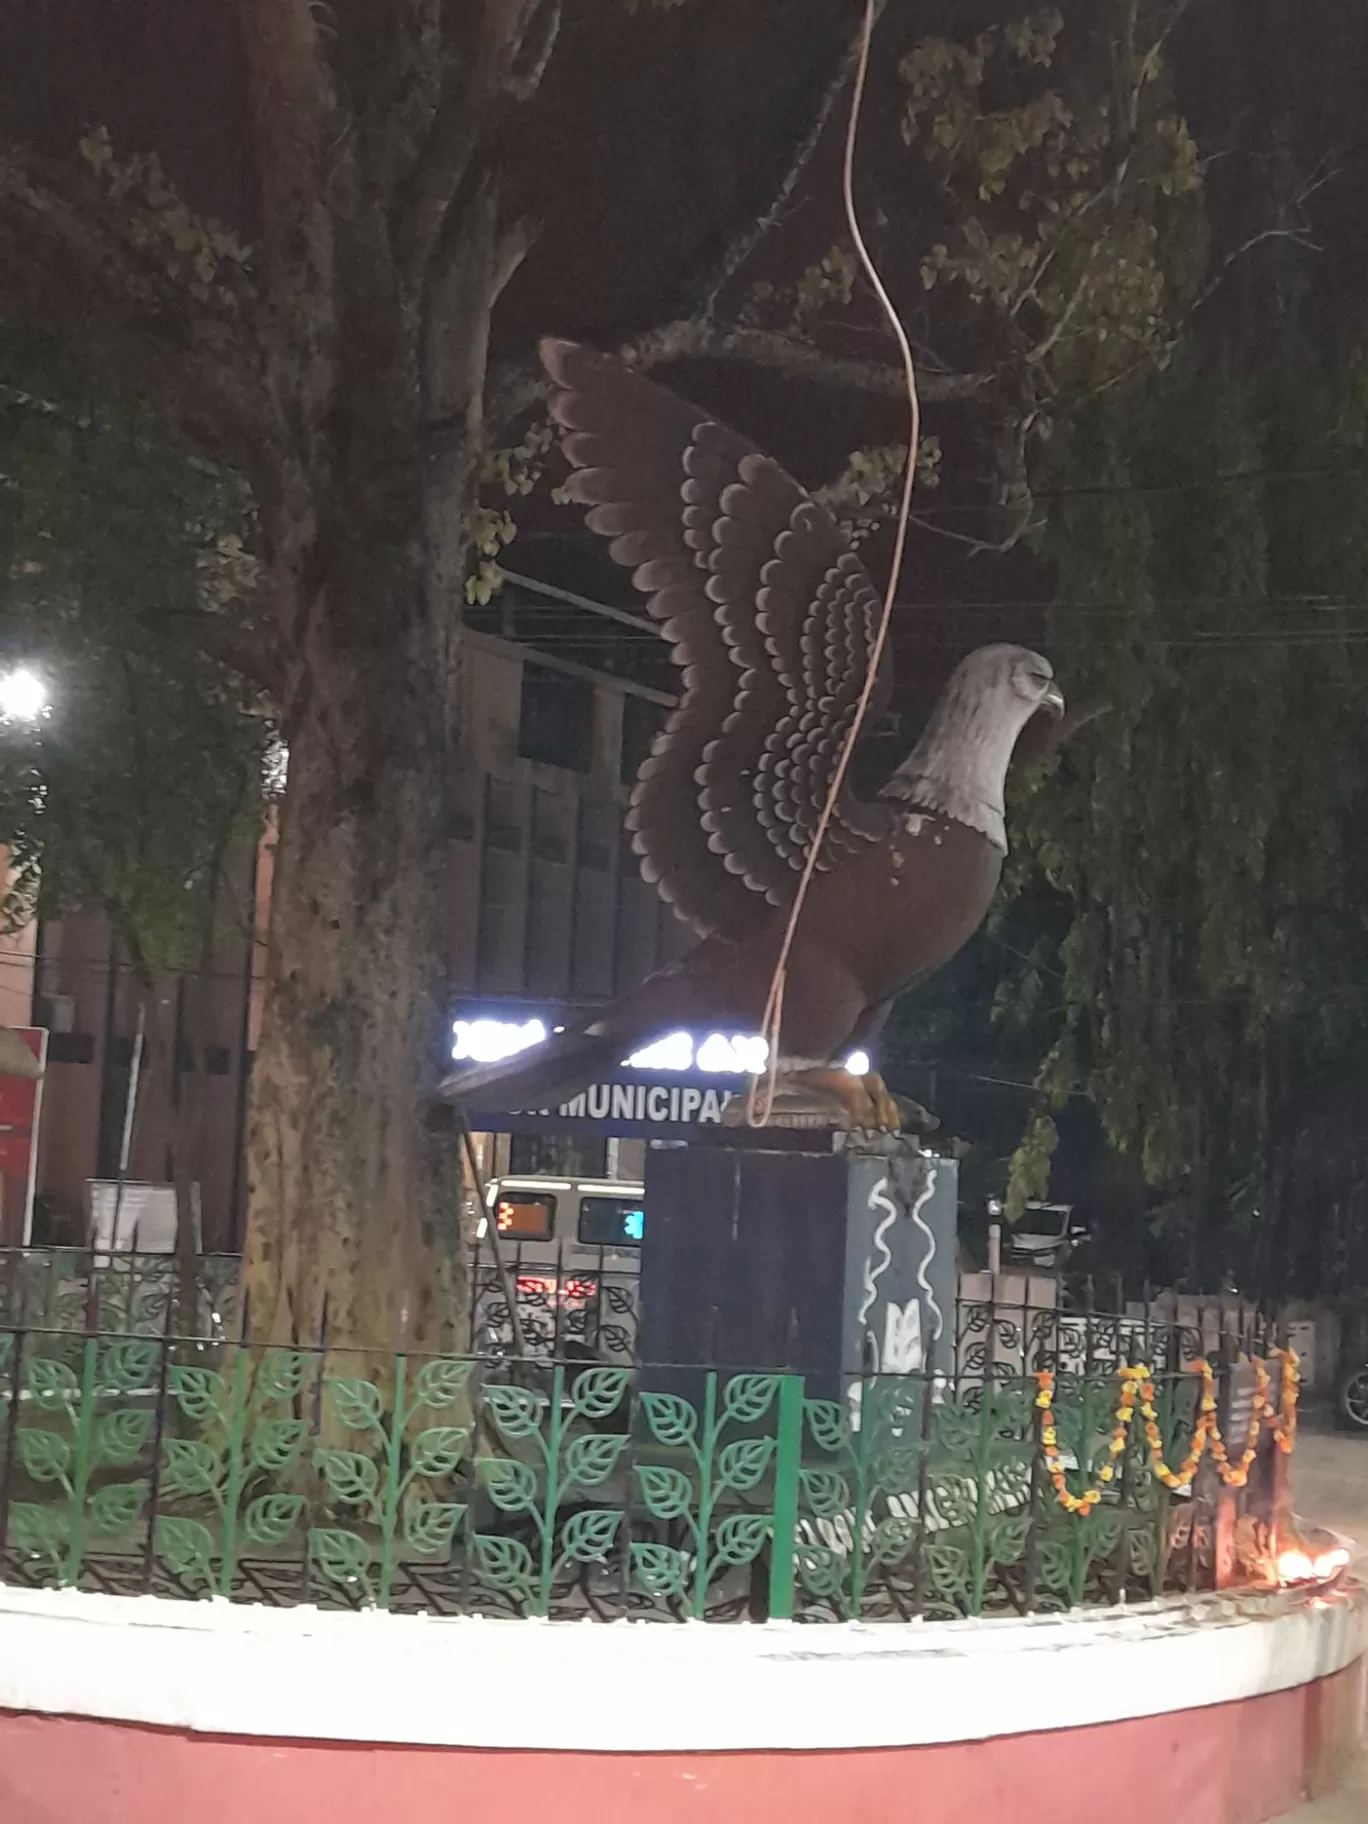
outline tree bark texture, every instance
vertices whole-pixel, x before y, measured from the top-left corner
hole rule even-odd
[[[483,444],[482,404],[489,322],[499,268],[496,188],[479,129],[530,8],[518,0],[492,0],[466,10],[445,55],[451,78],[431,110],[421,90],[428,64],[395,64],[392,73],[429,126],[406,146],[362,105],[343,61],[336,93],[317,80],[325,61],[308,7],[291,7],[292,30],[282,38],[273,0],[242,0],[259,59],[257,134],[268,196],[268,372],[279,439],[258,489],[281,636],[288,777],[275,857],[262,1030],[252,1070],[243,1291],[251,1339],[384,1350],[455,1350],[467,1342],[461,1180],[454,1140],[431,1121],[433,1087],[444,1062],[447,942],[442,893],[447,798],[455,755],[458,635],[475,485]]]

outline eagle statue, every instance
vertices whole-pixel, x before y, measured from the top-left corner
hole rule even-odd
[[[682,695],[637,775],[627,820],[643,872],[700,940],[588,1023],[497,1063],[459,1069],[440,1091],[469,1110],[547,1107],[569,1098],[655,1037],[679,1028],[758,1032],[795,895],[873,657],[883,601],[842,529],[781,467],[733,431],[619,360],[564,340],[540,347],[571,476],[565,489],[643,594],[682,674]],[[1061,718],[1064,704],[1048,660],[1020,646],[995,644],[971,653],[956,669],[914,749],[870,802],[841,787],[788,954],[774,1106],[825,1107],[836,1127],[897,1129],[900,1110],[877,1074],[856,1076],[833,1062],[872,1041],[896,997],[946,963],[980,925],[997,886],[1005,853],[1004,781],[1019,735],[1039,710]],[[882,665],[870,712],[887,704],[891,679]]]

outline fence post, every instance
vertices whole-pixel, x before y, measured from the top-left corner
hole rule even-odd
[[[802,1445],[804,1378],[793,1374],[781,1376],[778,1395],[778,1419],[773,1524],[770,1575],[769,1612],[771,1620],[791,1620],[793,1615],[796,1573],[797,1529]]]

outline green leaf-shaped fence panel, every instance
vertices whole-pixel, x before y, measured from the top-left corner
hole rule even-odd
[[[421,1555],[431,1555],[449,1550],[467,1510],[465,1504],[429,1502],[410,1500],[405,1504],[402,1517],[403,1537],[410,1550]]]
[[[150,1485],[145,1479],[134,1482],[111,1484],[101,1487],[90,1496],[86,1505],[86,1517],[89,1528],[95,1535],[112,1538],[126,1534],[142,1520]]]
[[[128,1467],[137,1462],[147,1444],[152,1432],[153,1413],[145,1408],[127,1408],[106,1414],[97,1421],[94,1430],[92,1449],[92,1462],[94,1466]]]
[[[72,1450],[69,1441],[56,1432],[40,1427],[23,1427],[17,1431],[16,1446],[19,1461],[25,1473],[37,1482],[67,1482],[72,1461]]]
[[[614,1470],[629,1440],[625,1435],[609,1434],[589,1434],[573,1439],[566,1450],[564,1482],[578,1484],[583,1487],[595,1486],[605,1480]]]
[[[306,1507],[305,1497],[296,1493],[277,1492],[258,1496],[249,1503],[243,1516],[243,1530],[250,1544],[276,1549],[285,1543],[295,1529]]]
[[[210,1583],[213,1579],[214,1538],[207,1526],[195,1520],[179,1517],[162,1517],[157,1520],[154,1538],[155,1551],[176,1575],[186,1579]]]
[[[323,1476],[332,1498],[346,1505],[364,1505],[374,1501],[379,1487],[379,1471],[375,1462],[360,1452],[341,1450],[320,1450],[315,1452],[314,1464]]]
[[[446,1476],[455,1473],[470,1452],[471,1434],[469,1427],[428,1427],[417,1433],[412,1442],[411,1465],[414,1474],[424,1477]]]
[[[210,1494],[216,1490],[222,1473],[221,1459],[212,1446],[200,1440],[169,1438],[163,1441],[164,1462],[161,1479],[161,1493],[164,1498],[191,1497]]]
[[[606,1559],[613,1548],[623,1516],[619,1511],[605,1510],[580,1510],[570,1517],[561,1533],[561,1550],[564,1559],[588,1563]]]
[[[681,1598],[687,1589],[692,1569],[692,1556],[680,1550],[651,1542],[634,1542],[631,1547],[632,1576],[638,1586],[655,1597]]]
[[[426,1363],[418,1372],[413,1382],[413,1403],[415,1407],[440,1409],[466,1398],[472,1370],[471,1362],[442,1359]]]
[[[479,1464],[480,1474],[492,1500],[502,1511],[513,1513],[535,1510],[537,1503],[537,1478],[529,1466],[516,1460],[500,1458],[483,1458]]]

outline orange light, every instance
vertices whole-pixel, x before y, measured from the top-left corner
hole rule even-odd
[[[1278,1581],[1285,1585],[1309,1582],[1322,1582],[1330,1580],[1347,1566],[1350,1556],[1349,1551],[1341,1546],[1314,1555],[1300,1548],[1289,1548],[1279,1554],[1277,1562]]]

